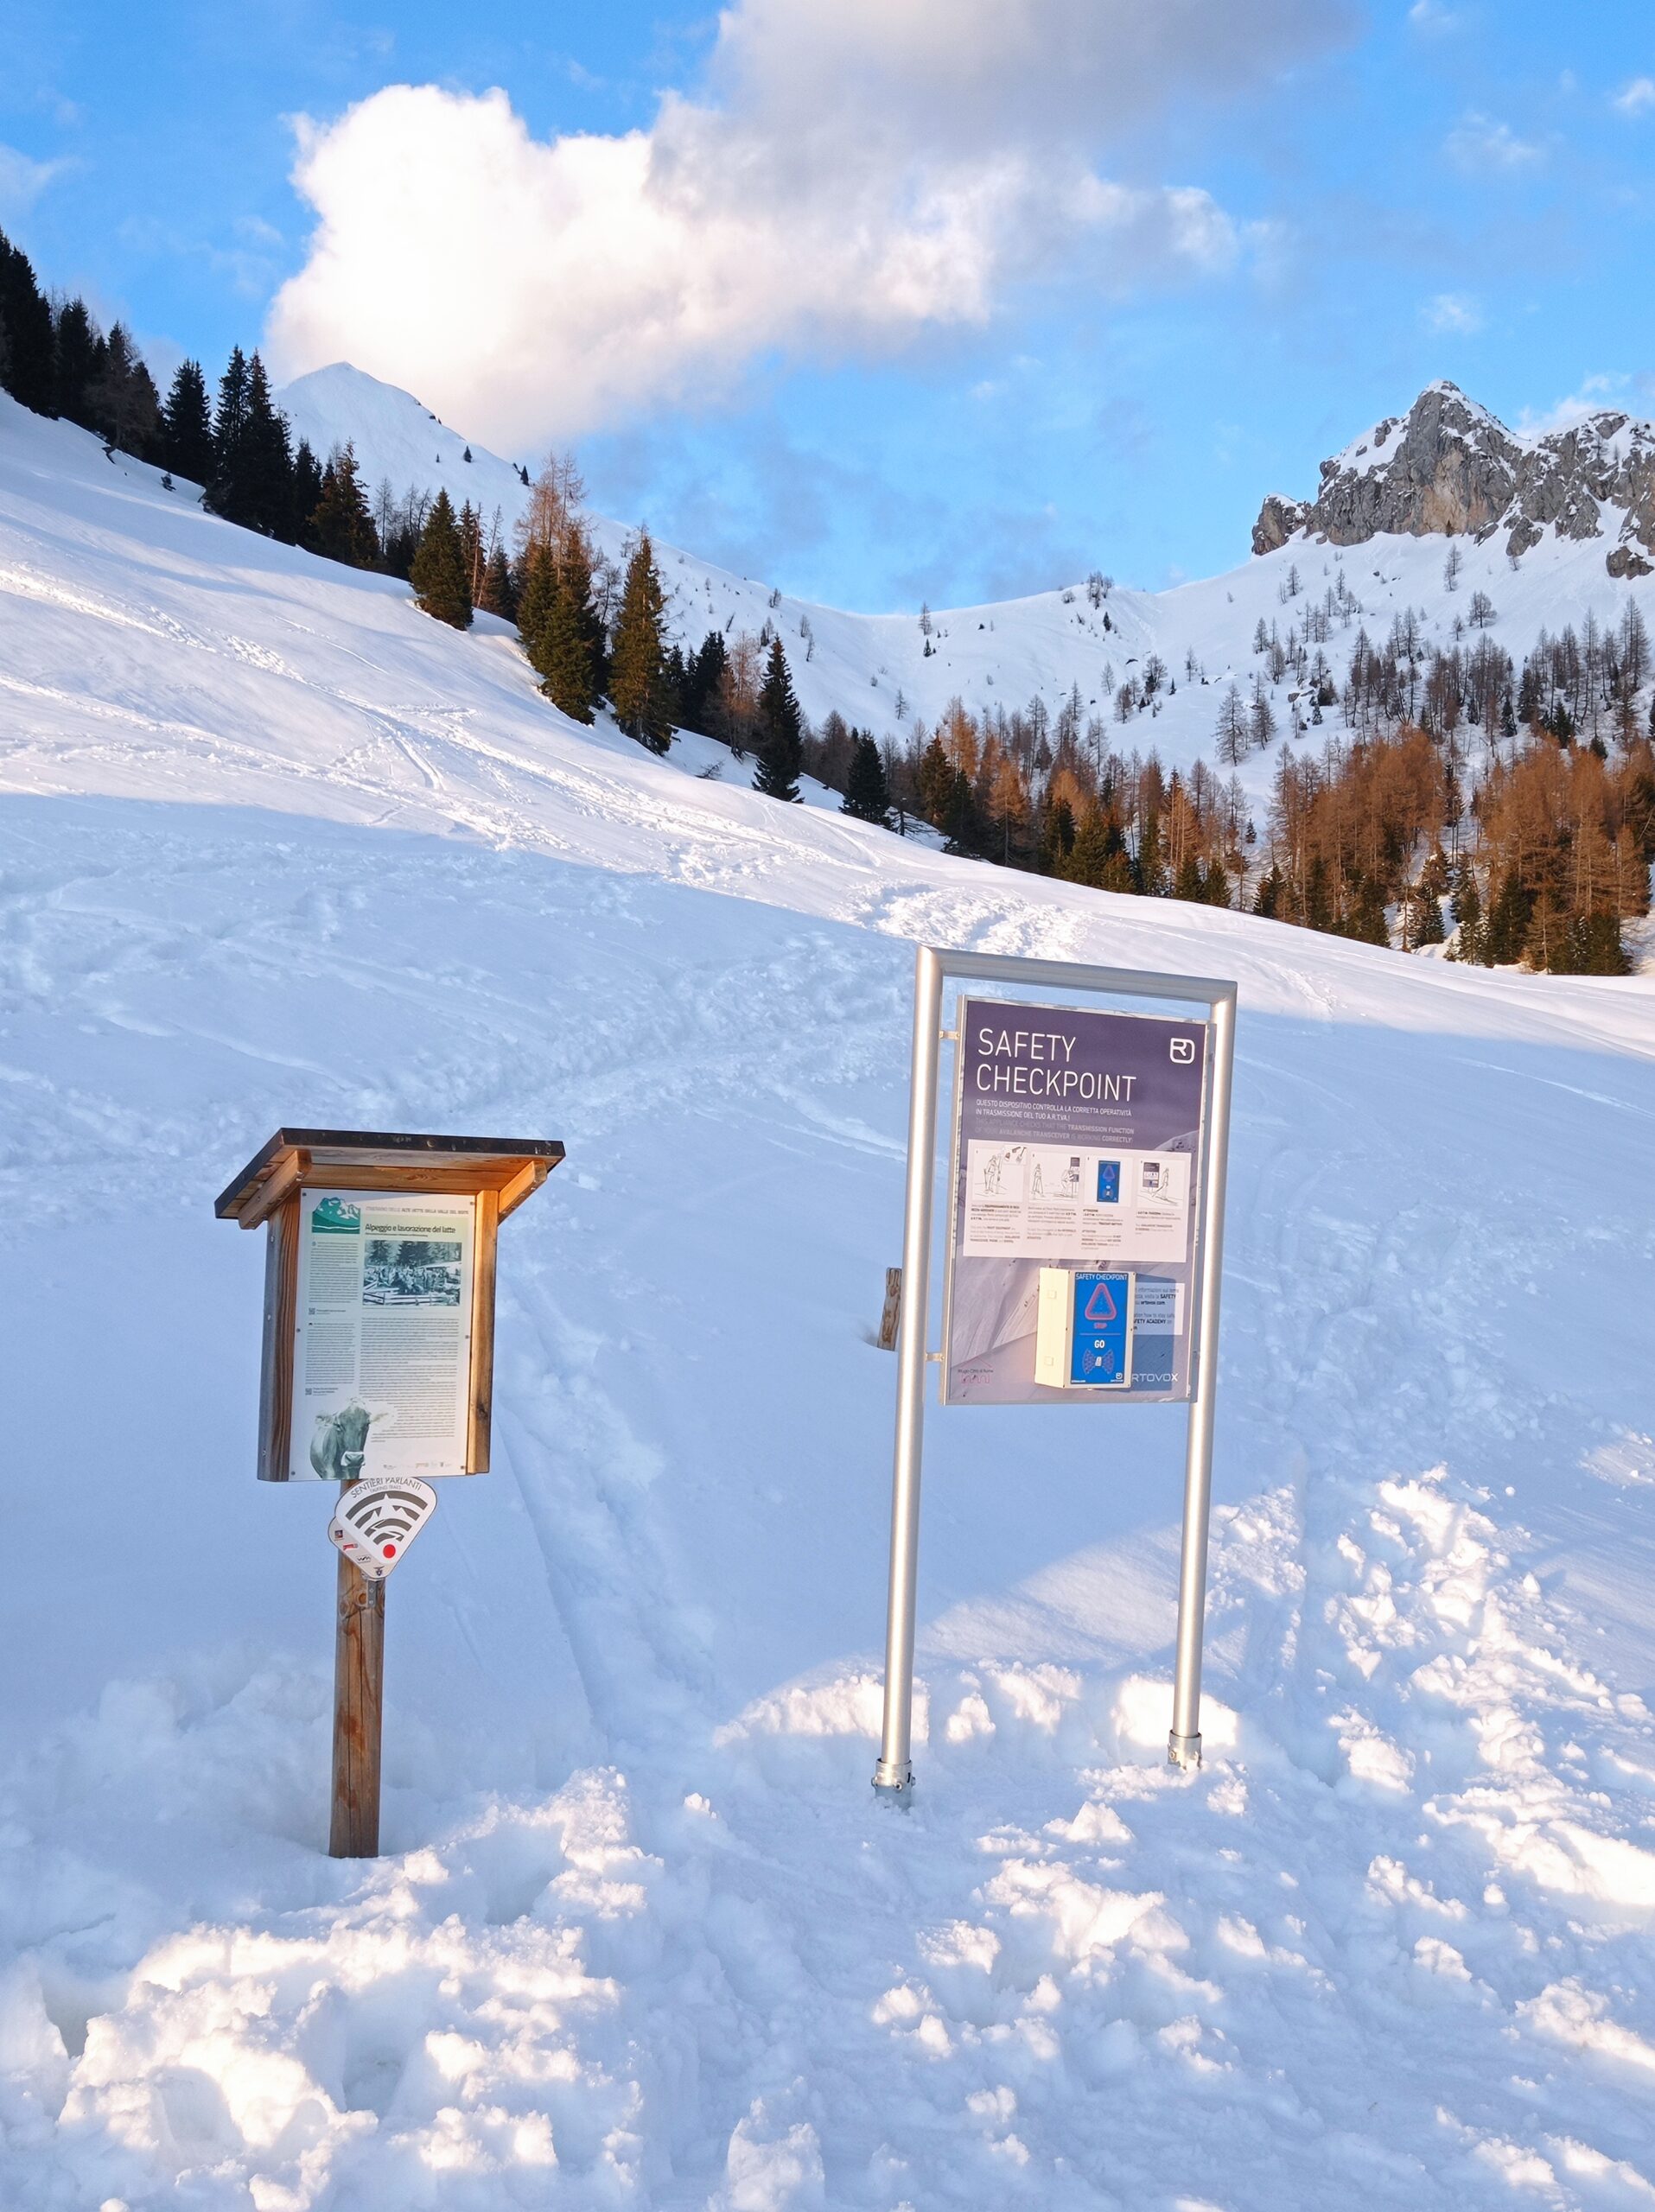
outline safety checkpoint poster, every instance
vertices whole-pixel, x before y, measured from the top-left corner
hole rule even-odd
[[[1075,1007],[1007,1003],[964,996],[959,1001],[951,1219],[945,1312],[944,1401],[950,1403],[1098,1402],[1098,1395],[1041,1386],[1034,1377],[1040,1268],[1131,1269],[1136,1276],[1131,1387],[1102,1400],[1182,1401],[1192,1395],[1193,1300],[1199,1255],[1200,1154],[1207,1077],[1207,1025],[1203,1021]]]

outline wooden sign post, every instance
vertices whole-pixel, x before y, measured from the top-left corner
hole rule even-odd
[[[376,1857],[379,1853],[384,1666],[385,1580],[370,1581],[353,1561],[340,1554],[337,1571],[337,1611],[329,1854],[336,1858]]]
[[[565,1154],[557,1141],[302,1129],[278,1131],[215,1201],[217,1217],[268,1229],[258,1460],[261,1481],[334,1480],[344,1497],[364,1475],[401,1477],[419,1485],[436,1475],[482,1473],[490,1465],[498,1224],[538,1188]],[[379,1847],[385,1576],[399,1553],[390,1541],[367,1556],[371,1573],[341,1550],[338,1561],[330,1855],[377,1856]],[[422,1516],[430,1510],[430,1493],[409,1503]]]

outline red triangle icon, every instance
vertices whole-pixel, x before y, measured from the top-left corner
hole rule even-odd
[[[1112,1321],[1118,1317],[1118,1310],[1105,1281],[1099,1280],[1089,1299],[1083,1317],[1089,1323],[1105,1324]]]

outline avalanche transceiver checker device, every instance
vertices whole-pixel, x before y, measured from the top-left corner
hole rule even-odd
[[[1067,1389],[1130,1389],[1136,1278],[1131,1271],[1090,1272],[1062,1268],[1041,1268],[1039,1279],[1035,1379],[1041,1385]]]

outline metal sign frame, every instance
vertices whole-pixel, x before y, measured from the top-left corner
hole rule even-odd
[[[882,1799],[906,1805],[913,1788],[911,1738],[925,1382],[929,1356],[930,1281],[940,1046],[957,1039],[941,1027],[943,987],[947,980],[1045,987],[1200,1006],[1208,1010],[1210,1066],[1200,1166],[1194,1387],[1189,1397],[1170,1764],[1187,1767],[1200,1764],[1200,1707],[1225,1190],[1232,1083],[1237,984],[1229,981],[920,946],[917,950],[902,1271],[897,1336],[898,1370],[882,1750],[872,1783]],[[950,1146],[948,1202],[953,1205],[953,1147]]]

